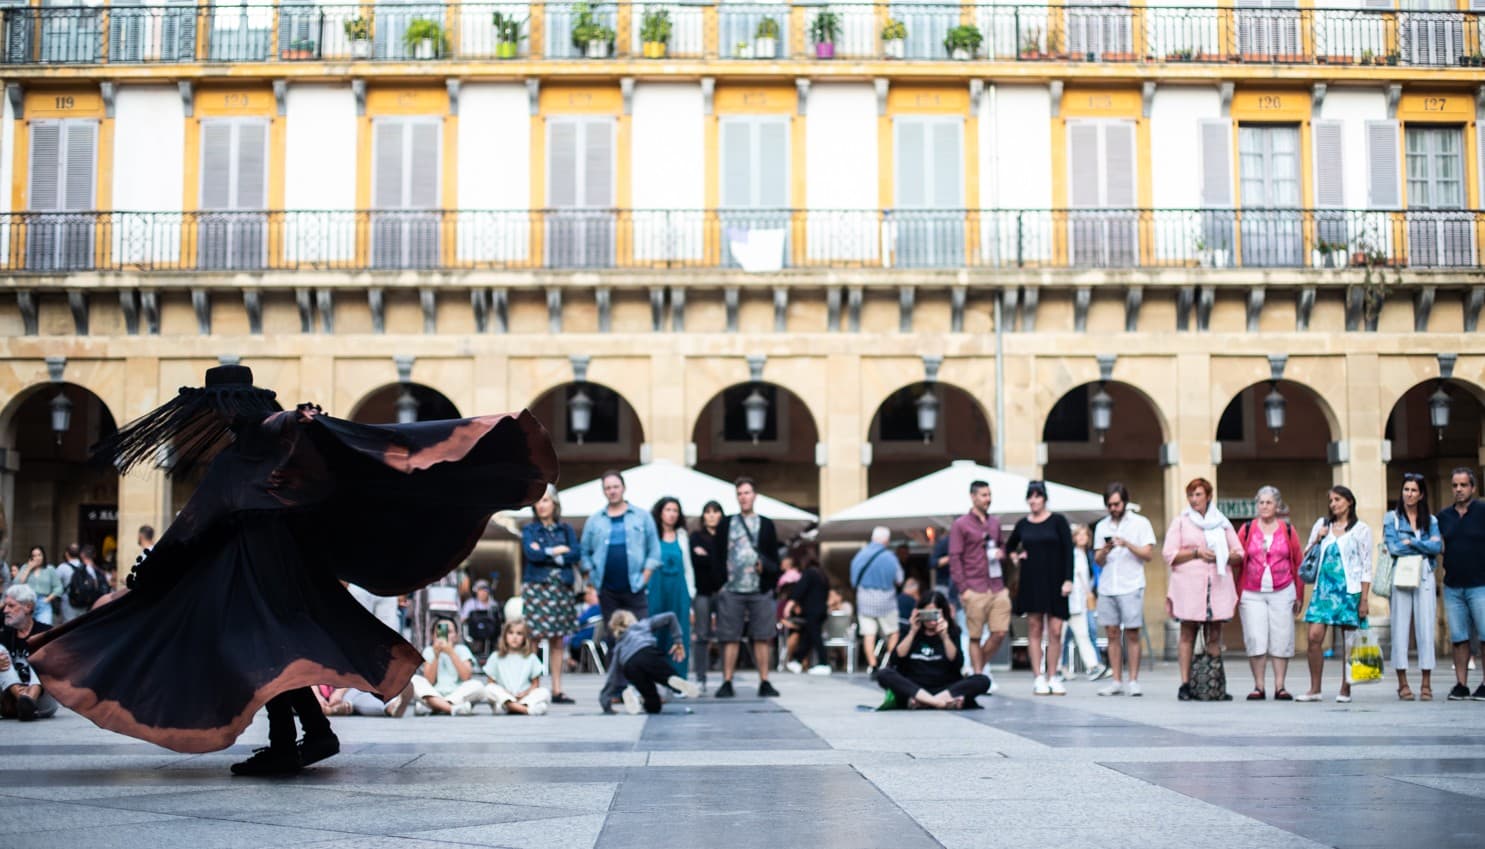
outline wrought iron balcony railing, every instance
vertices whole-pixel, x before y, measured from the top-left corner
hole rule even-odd
[[[309,4],[263,0],[198,5],[188,0],[145,6],[116,0],[110,6],[14,7],[3,9],[3,63],[13,65],[232,62],[663,58],[716,60],[851,59],[1050,61],[1134,63],[1234,63],[1485,67],[1481,12],[1291,8],[893,3],[615,2]],[[973,46],[956,54],[951,49],[951,29],[957,44]]]
[[[61,273],[85,271],[208,272],[524,269],[736,269],[755,272],[813,268],[1041,268],[1062,269],[1245,268],[1256,269],[1343,268],[1349,266],[1480,269],[1485,212],[1462,210],[1417,211],[1169,209],[790,210],[786,209],[676,210],[555,209],[551,210],[433,210],[14,213],[0,215],[0,257],[10,273]]]

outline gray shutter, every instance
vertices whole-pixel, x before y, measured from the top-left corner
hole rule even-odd
[[[261,210],[267,208],[267,163],[268,129],[266,122],[258,121],[246,121],[237,123],[238,145],[236,166],[235,193],[233,208],[241,210]]]
[[[1106,206],[1114,208],[1133,208],[1136,203],[1135,127],[1131,121],[1114,121],[1103,124],[1105,151],[1103,170],[1105,185],[1104,202]]]
[[[376,121],[374,128],[374,160],[375,164],[373,206],[378,209],[396,209],[404,207],[404,122],[392,119]]]
[[[590,208],[610,208],[615,204],[614,141],[615,126],[611,119],[590,119],[583,123],[583,194],[581,205]]]
[[[1090,121],[1070,121],[1068,125],[1069,173],[1069,205],[1078,208],[1095,208],[1102,205],[1102,178],[1098,124]]]
[[[1399,126],[1396,121],[1367,121],[1366,126],[1368,174],[1368,207],[1374,209],[1396,209],[1400,204],[1400,191]]]
[[[1485,121],[1476,122],[1476,129],[1477,175],[1480,182],[1479,193],[1477,200],[1476,208],[1485,207]],[[1485,0],[1473,0],[1478,4],[1485,5]]]
[[[66,163],[65,167],[64,208],[68,211],[92,211],[94,207],[96,158],[96,123],[92,121],[69,121],[66,125],[65,143]]]
[[[53,211],[62,207],[59,188],[61,176],[61,145],[62,125],[57,122],[41,122],[32,123],[30,145],[30,179],[28,208],[33,211]]]
[[[570,119],[553,119],[548,122],[548,191],[547,207],[555,209],[571,208],[577,205],[578,151],[578,124]]]
[[[1233,206],[1232,157],[1231,153],[1232,133],[1232,124],[1229,119],[1202,120],[1199,127],[1200,153],[1201,205],[1207,208],[1227,208]]]
[[[963,208],[962,127],[957,121],[935,121],[929,125],[931,148],[930,164],[933,170],[931,177],[932,194],[928,205],[939,210],[957,210]]]
[[[725,208],[745,208],[753,205],[752,188],[752,121],[740,118],[730,118],[721,121],[721,146],[720,203]]]
[[[143,50],[145,42],[144,36],[146,23],[154,10],[140,8],[142,0],[113,0],[110,5],[109,42],[109,61],[113,63],[129,63],[143,61],[146,57]]]
[[[789,208],[788,172],[789,168],[789,137],[787,119],[766,119],[758,123],[758,172],[755,179],[757,206],[767,209],[778,210]]]
[[[1343,157],[1343,124],[1338,121],[1314,121],[1313,126],[1315,166],[1315,206],[1322,208],[1340,208],[1345,207]]]
[[[908,118],[896,120],[895,161],[897,176],[895,206],[899,208],[923,208],[929,205],[928,182],[927,129],[923,121]]]
[[[408,179],[405,191],[406,207],[410,209],[435,209],[439,208],[440,188],[440,155],[441,121],[408,121],[407,132],[410,139],[406,171]]]
[[[200,207],[204,210],[227,210],[233,208],[232,197],[232,124],[228,121],[203,121],[201,128],[202,153]]]

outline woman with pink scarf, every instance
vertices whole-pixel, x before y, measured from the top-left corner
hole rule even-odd
[[[1185,487],[1189,506],[1172,521],[1166,536],[1162,554],[1171,570],[1167,600],[1167,613],[1180,621],[1179,659],[1182,683],[1177,696],[1182,700],[1191,700],[1190,681],[1196,635],[1199,627],[1205,626],[1205,650],[1209,655],[1220,656],[1222,624],[1233,617],[1238,601],[1232,570],[1243,561],[1242,545],[1231,523],[1213,504],[1213,484],[1204,478],[1196,478]]]

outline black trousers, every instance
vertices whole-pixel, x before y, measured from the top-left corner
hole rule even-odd
[[[894,668],[884,666],[878,670],[878,684],[884,689],[893,692],[902,706],[906,706],[920,689],[927,689],[903,675]],[[963,697],[965,706],[970,707],[977,706],[975,698],[989,692],[990,682],[987,676],[979,674],[963,678],[948,687],[947,691],[951,697]]]
[[[647,618],[648,610],[647,591],[642,589],[638,592],[621,591],[604,588],[600,590],[599,599],[604,625],[606,643],[611,650],[615,642],[613,635],[607,628],[607,624],[615,611],[622,609],[630,611],[639,619]]]
[[[294,748],[298,739],[293,719],[296,712],[299,716],[299,721],[307,738],[331,733],[330,722],[321,709],[312,689],[305,687],[280,693],[267,702],[270,748]]]
[[[648,646],[639,650],[623,667],[624,676],[640,693],[645,711],[652,714],[660,713],[662,706],[658,686],[664,684],[673,673],[668,656],[657,647]]]
[[[824,616],[818,617],[806,616],[799,632],[799,639],[795,652],[791,659],[804,664],[813,652],[815,659],[815,665],[824,665],[828,664],[826,650],[823,641],[823,627],[825,620]]]

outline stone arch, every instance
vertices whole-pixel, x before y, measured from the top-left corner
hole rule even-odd
[[[1212,439],[1220,448],[1221,462],[1217,470],[1217,496],[1229,517],[1236,523],[1253,516],[1252,497],[1262,485],[1278,486],[1292,519],[1307,526],[1312,517],[1323,514],[1332,477],[1329,446],[1340,439],[1339,420],[1321,394],[1306,382],[1290,379],[1254,381],[1230,396],[1214,421]],[[1284,398],[1285,422],[1279,434],[1269,428],[1265,419],[1265,401],[1271,391]]]
[[[869,497],[943,467],[955,460],[970,460],[987,465],[993,462],[993,435],[989,413],[971,392],[955,384],[942,381],[917,381],[894,389],[876,405],[867,424],[865,438],[872,446],[872,456],[867,477],[867,493]],[[938,402],[936,427],[930,439],[916,438],[916,400],[931,388]]]
[[[1154,519],[1165,514],[1165,475],[1160,461],[1162,448],[1169,438],[1159,406],[1143,388],[1121,380],[1093,381],[1070,386],[1046,412],[1038,435],[1045,454],[1042,474],[1049,480],[1101,493],[1111,481],[1124,482],[1145,515]],[[1101,387],[1113,401],[1111,427],[1101,440],[1092,427],[1091,401]]]
[[[1436,378],[1419,381],[1398,395],[1387,411],[1383,433],[1388,459],[1385,497],[1390,508],[1400,489],[1404,472],[1412,471],[1424,474],[1428,485],[1431,505],[1436,510],[1448,501],[1450,472],[1457,467],[1466,466],[1478,470],[1485,447],[1485,388],[1471,381],[1452,377],[1447,380]],[[1429,408],[1430,395],[1441,388],[1450,399],[1448,425],[1441,431],[1432,426]]]
[[[397,423],[397,405],[405,390],[417,404],[418,420],[430,420],[462,417],[461,413],[448,396],[432,386],[415,381],[405,383],[395,382],[381,385],[365,393],[351,407],[346,419],[368,424]]]
[[[820,495],[816,448],[820,440],[819,424],[808,403],[788,387],[770,380],[732,383],[709,397],[695,418],[691,430],[691,444],[695,446],[694,465],[697,470],[728,480],[744,475],[756,478],[760,492],[817,512]],[[746,418],[741,402],[756,389],[768,402],[764,431],[756,442],[746,434]]]
[[[527,407],[547,428],[557,449],[561,464],[561,486],[565,488],[593,479],[609,468],[627,468],[641,463],[646,437],[644,426],[635,407],[622,393],[607,385],[591,381],[569,382],[553,385],[534,399]],[[593,404],[589,432],[580,440],[571,428],[570,400],[580,388]]]

